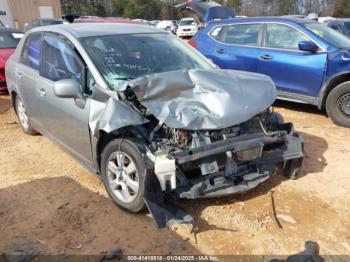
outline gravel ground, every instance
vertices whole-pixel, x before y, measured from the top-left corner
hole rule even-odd
[[[171,254],[252,255],[287,255],[303,251],[305,241],[312,240],[318,243],[321,254],[336,255],[350,255],[350,162],[350,130],[336,126],[321,112],[310,106],[279,102],[274,109],[284,116],[285,120],[294,122],[297,130],[304,135],[307,155],[302,170],[302,177],[296,181],[286,180],[279,173],[269,181],[247,194],[219,199],[179,202],[195,219],[195,224],[174,226],[169,229],[156,230],[152,219],[147,213],[136,215],[129,214],[119,209],[108,199],[103,185],[97,177],[91,175],[73,159],[45,137],[39,136],[30,137],[22,133],[19,127],[8,96],[0,95],[0,251],[13,250],[22,245],[29,246],[43,254],[81,254],[90,255],[118,249],[123,250],[124,254]],[[274,192],[276,211],[283,228],[279,228],[274,220],[271,203],[271,192]]]

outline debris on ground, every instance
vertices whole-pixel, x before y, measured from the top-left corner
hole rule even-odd
[[[295,224],[297,223],[294,218],[293,218],[290,216],[282,214],[277,214],[277,218],[278,218],[286,222],[291,224]]]
[[[273,214],[275,221],[277,225],[280,229],[284,229],[283,228],[278,218],[276,211],[275,203],[273,193],[274,195],[274,191],[271,191],[270,194],[271,198],[271,202]]]
[[[123,256],[123,253],[121,249],[116,249],[111,251],[110,251],[104,254],[104,255],[99,261],[101,262],[106,260],[110,260],[114,259],[121,260]]]
[[[10,121],[5,123],[7,124],[5,125],[15,125],[19,123],[16,121]]]
[[[57,208],[58,210],[62,209],[70,204],[69,202],[65,202],[65,203],[57,207],[59,208]]]

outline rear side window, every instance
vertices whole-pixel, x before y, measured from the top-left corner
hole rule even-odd
[[[39,70],[40,61],[41,57],[41,50],[42,40],[41,34],[39,34],[29,35],[24,45],[23,52],[22,50],[21,63],[22,63],[36,70]]]
[[[68,79],[73,79],[79,82],[83,87],[84,85],[85,66],[78,55],[72,47],[62,38],[50,35],[45,35],[43,43],[43,64],[40,73],[42,76],[50,80],[55,81],[63,80]]]
[[[306,36],[294,28],[291,27],[286,25],[278,24],[267,24],[267,27],[265,41],[265,47],[283,49],[295,50],[299,50],[299,43],[302,41],[310,41]]]
[[[230,25],[216,28],[211,32],[211,36],[218,41],[227,44],[237,45],[252,46],[259,46],[259,38],[260,32],[262,28],[261,24],[239,24],[235,25]]]

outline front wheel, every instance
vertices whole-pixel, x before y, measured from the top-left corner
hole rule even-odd
[[[130,140],[124,139],[118,139],[110,142],[105,148],[101,156],[101,176],[108,194],[117,205],[122,208],[134,213],[140,212],[144,209],[145,205],[143,198],[145,191],[145,180],[147,172],[145,162],[138,146]]]
[[[326,106],[327,113],[334,123],[340,126],[346,127],[350,127],[350,82],[346,82],[339,85],[332,90],[327,97]]]

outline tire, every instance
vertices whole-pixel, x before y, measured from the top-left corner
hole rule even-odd
[[[137,144],[128,139],[118,139],[116,140],[112,140],[104,149],[101,155],[101,178],[110,197],[116,205],[130,212],[135,213],[143,211],[145,207],[143,197],[145,193],[145,181],[147,173],[146,164],[143,156]]]
[[[16,96],[15,101],[15,107],[16,111],[20,126],[24,133],[28,134],[29,135],[36,135],[37,133],[32,127],[29,116],[27,114],[26,109],[20,97],[18,96]]]
[[[350,127],[350,82],[344,82],[333,89],[329,94],[326,101],[326,110],[328,115],[332,120],[334,123],[340,126],[346,127]]]

